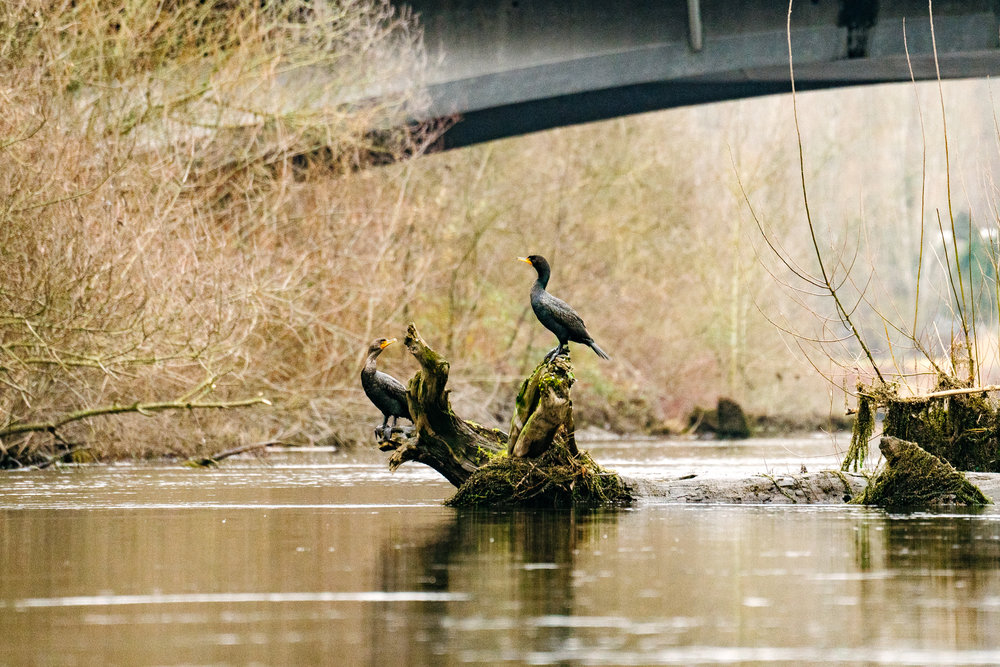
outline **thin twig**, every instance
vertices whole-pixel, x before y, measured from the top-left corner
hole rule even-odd
[[[834,301],[838,313],[844,324],[850,327],[851,331],[867,357],[873,370],[880,382],[886,383],[871,352],[849,314],[841,303],[838,292],[828,275],[816,235],[809,204],[804,163],[804,153],[801,130],[799,123],[791,40],[791,21],[793,0],[789,0],[786,25],[786,31],[793,114],[798,150],[800,171],[801,187],[806,218],[814,251],[816,256],[824,286]]]
[[[916,108],[921,131],[922,145],[922,157],[920,211],[919,215],[920,227],[920,233],[916,282],[914,301],[914,310],[913,325],[911,333],[914,338],[917,334],[920,289],[922,274],[925,227],[924,223],[927,171],[927,146],[924,120],[920,104],[920,100],[908,48],[905,19],[903,21],[903,44],[914,93]]]

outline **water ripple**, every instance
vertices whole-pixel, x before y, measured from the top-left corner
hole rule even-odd
[[[471,599],[468,594],[439,592],[405,591],[388,592],[382,591],[342,592],[320,591],[316,592],[215,593],[79,596],[44,598],[30,598],[0,603],[0,607],[11,607],[19,611],[35,608],[96,607],[147,605],[262,603],[369,602],[441,602],[464,601]]]

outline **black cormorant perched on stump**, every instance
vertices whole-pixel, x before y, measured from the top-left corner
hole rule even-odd
[[[365,393],[374,405],[383,413],[384,419],[382,426],[376,429],[377,436],[381,430],[381,437],[388,438],[395,428],[397,419],[403,417],[412,421],[407,402],[406,389],[397,379],[385,373],[376,370],[376,359],[387,346],[397,341],[393,339],[379,338],[372,343],[368,350],[368,354],[361,375],[362,385]],[[393,420],[392,430],[386,431],[390,416]]]
[[[570,341],[589,346],[603,359],[609,359],[608,355],[596,344],[586,328],[583,320],[567,303],[547,292],[546,287],[550,277],[550,268],[546,259],[539,255],[517,258],[532,265],[537,273],[537,279],[531,288],[530,297],[531,306],[538,320],[557,337],[560,344],[546,355],[546,361],[559,353],[563,348],[567,348]]]

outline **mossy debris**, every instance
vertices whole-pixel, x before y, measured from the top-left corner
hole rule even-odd
[[[860,469],[867,454],[868,444],[875,425],[876,411],[883,410],[883,434],[915,443],[928,452],[946,461],[958,469],[983,472],[1000,472],[1000,405],[995,398],[990,398],[986,389],[969,387],[948,376],[940,376],[935,392],[921,396],[900,396],[897,386],[889,383],[870,386],[858,385],[858,409],[849,450],[841,470]]]
[[[862,468],[868,453],[868,444],[874,431],[876,406],[875,399],[870,396],[859,393],[858,398],[858,407],[855,421],[852,430],[852,436],[848,452],[841,466],[841,471],[845,472],[852,469],[856,472]]]
[[[445,504],[458,507],[545,507],[629,505],[635,500],[632,492],[617,474],[602,468],[584,451],[574,456],[569,452],[563,439],[559,438],[538,458],[527,458],[499,455],[473,473],[469,478]]]
[[[986,496],[960,472],[946,462],[924,450],[918,444],[890,436],[884,436],[879,446],[886,461],[881,471],[870,482],[864,492],[850,502],[857,504],[874,505],[885,507],[914,507],[934,505],[979,505],[990,504],[991,500]]]
[[[1000,415],[996,403],[983,394],[967,394],[918,401],[890,403],[885,410],[884,433],[888,435],[914,442],[927,451],[949,462],[958,469],[988,472],[1000,472]]]

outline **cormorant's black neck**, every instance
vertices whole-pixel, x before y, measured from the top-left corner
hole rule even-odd
[[[537,273],[537,283],[544,289],[546,288],[550,278],[550,268],[547,262],[543,261],[533,264],[533,265]]]
[[[376,370],[376,360],[383,350],[377,349],[370,352],[366,359],[363,369],[363,374],[373,374]]]

